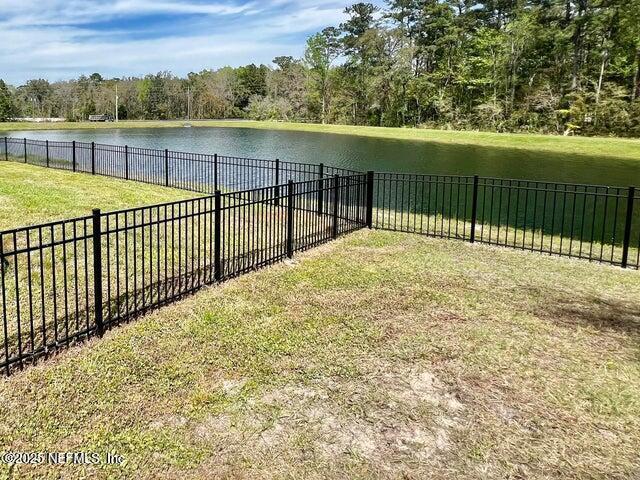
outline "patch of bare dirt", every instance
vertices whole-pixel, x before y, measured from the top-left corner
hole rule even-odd
[[[187,418],[177,415],[164,415],[157,418],[150,423],[149,427],[154,430],[165,428],[177,428],[185,426],[188,422]]]
[[[464,406],[435,375],[426,370],[409,369],[405,371],[385,370],[374,371],[358,379],[325,379],[307,384],[275,388],[250,402],[232,418],[227,415],[209,417],[193,428],[194,438],[221,446],[229,454],[262,461],[266,458],[296,457],[326,464],[364,463],[374,470],[394,474],[410,467],[437,461],[439,456],[447,453],[451,447],[450,434],[459,427],[464,411]]]

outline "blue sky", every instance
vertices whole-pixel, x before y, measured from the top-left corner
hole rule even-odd
[[[277,55],[301,56],[307,36],[327,26],[339,24],[344,18],[343,9],[357,0],[342,0],[117,0],[109,2],[96,0],[0,0],[0,77],[17,86],[31,78],[46,78],[52,81],[67,79],[98,72],[108,77],[138,75],[167,70],[179,75],[208,68],[217,68],[227,65],[236,66],[249,63],[269,63]],[[372,3],[383,5],[381,0]]]

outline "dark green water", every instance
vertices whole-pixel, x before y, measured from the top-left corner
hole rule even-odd
[[[463,175],[477,174],[481,176],[620,186],[640,185],[640,160],[620,159],[580,155],[540,153],[515,149],[448,145],[406,140],[395,140],[331,134],[261,130],[246,128],[197,128],[120,129],[49,131],[11,131],[10,136],[36,139],[92,141],[103,143],[203,153],[214,153],[244,157],[271,159],[309,163],[319,163],[357,170],[364,170]]]

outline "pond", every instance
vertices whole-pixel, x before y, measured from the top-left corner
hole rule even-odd
[[[640,185],[640,169],[637,162],[629,159],[601,158],[587,155],[559,154],[512,149],[441,144],[418,141],[386,139],[333,134],[252,129],[248,128],[159,128],[43,131],[12,131],[9,136],[61,141],[73,140],[122,145],[202,153],[216,153],[227,155],[308,163],[320,163],[349,169],[437,174],[468,175],[574,183],[626,186],[632,184]]]
[[[441,175],[478,175],[482,177],[477,192],[477,220],[482,224],[509,227],[495,230],[488,229],[488,238],[480,231],[482,239],[491,243],[508,241],[509,230],[520,248],[534,248],[534,238],[541,244],[555,241],[548,235],[572,239],[567,246],[571,252],[576,245],[581,256],[584,244],[589,246],[589,257],[595,244],[620,245],[625,235],[625,225],[632,225],[630,242],[635,252],[640,244],[640,208],[632,208],[633,216],[627,221],[628,184],[640,185],[640,169],[636,160],[529,151],[513,149],[450,145],[417,141],[385,139],[333,134],[233,128],[182,128],[26,131],[12,132],[11,137],[58,141],[77,141],[187,152],[310,163],[319,163],[353,170]],[[467,222],[472,218],[472,181],[468,178],[398,176],[377,174],[374,187],[375,205],[378,214],[386,212],[387,220],[375,218],[385,228],[407,231],[422,231],[425,217],[439,218],[440,230],[435,232],[428,222],[425,232],[443,236],[458,235],[458,221]],[[150,167],[146,154],[129,153],[126,169],[154,177],[160,171],[168,184],[175,186],[196,182],[211,187],[211,169],[177,169],[174,159],[167,170]],[[234,188],[244,181],[236,169],[220,170],[217,185],[223,189]],[[497,181],[495,178],[612,186],[616,188],[552,185]],[[87,163],[86,148],[77,161]],[[610,261],[619,260],[619,254],[611,250]],[[270,185],[273,179],[267,174],[264,185]],[[606,256],[601,247],[598,256]],[[640,197],[636,196],[635,204],[640,204]],[[560,253],[566,254],[560,242]]]

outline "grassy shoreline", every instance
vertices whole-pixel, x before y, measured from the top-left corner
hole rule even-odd
[[[188,122],[194,127],[245,128],[268,130],[278,130],[349,135],[397,140],[419,141],[455,145],[499,148],[556,153],[560,153],[640,160],[640,140],[602,137],[568,137],[532,134],[515,134],[469,131],[452,131],[415,128],[397,128],[339,125],[308,124],[281,122],[233,120],[201,120]],[[0,135],[4,132],[27,130],[66,130],[127,128],[169,128],[182,127],[186,122],[182,120],[173,121],[122,121],[118,123],[74,123],[70,122],[58,123],[33,123],[13,122],[0,124]]]

